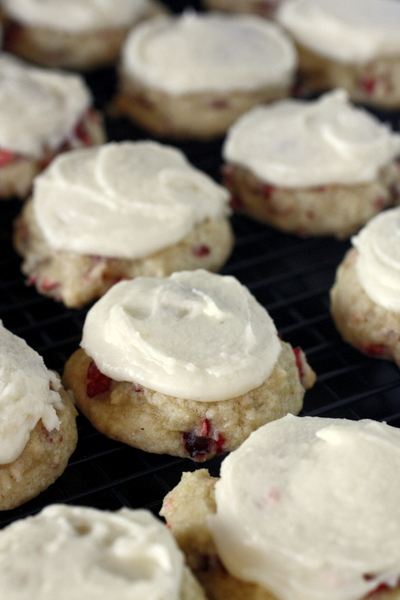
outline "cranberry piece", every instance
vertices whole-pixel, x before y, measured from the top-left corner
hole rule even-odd
[[[276,189],[275,186],[268,184],[264,184],[262,187],[262,191],[264,198],[268,199],[272,197],[271,196],[274,190]]]
[[[42,290],[46,292],[49,292],[59,287],[60,284],[57,282],[44,277],[43,279],[39,281],[39,284]]]
[[[237,196],[232,196],[230,200],[230,207],[234,210],[239,211],[243,209],[244,205],[241,199]]]
[[[271,0],[259,0],[257,3],[256,7],[258,14],[259,14],[264,17],[271,18],[274,14],[276,11],[278,2]]]
[[[368,93],[373,93],[375,89],[376,85],[376,79],[375,79],[371,77],[367,77],[361,81],[361,86],[364,91]]]
[[[382,344],[364,344],[362,347],[362,351],[366,354],[372,357],[378,357],[383,355],[385,350],[385,346]]]
[[[302,381],[305,374],[304,369],[301,353],[302,352],[300,347],[295,347],[297,348],[293,348],[294,356],[295,354],[296,365],[298,369],[300,378],[301,382]]]
[[[4,46],[7,47],[9,46],[7,45],[11,45],[16,42],[22,30],[22,26],[19,24],[15,22],[11,22],[6,25],[6,27],[4,33]]]
[[[94,361],[91,361],[88,368],[87,375],[87,388],[86,392],[88,397],[91,398],[97,395],[105,392],[109,390],[112,380],[107,376],[101,373],[98,368]]]
[[[83,144],[87,146],[90,146],[92,142],[90,134],[89,134],[83,121],[80,121],[77,125],[75,129],[75,133],[76,135]]]
[[[204,418],[201,427],[199,435],[193,431],[182,433],[184,447],[189,456],[193,459],[200,459],[205,458],[210,455],[210,457],[215,455],[222,454],[224,451],[223,447],[226,441],[225,437],[220,432],[215,440],[215,434],[212,438],[212,423],[206,418]]]
[[[220,110],[224,110],[228,108],[230,106],[229,105],[228,101],[221,99],[216,100],[212,101],[211,106],[213,109]]]
[[[193,248],[193,254],[197,257],[204,257],[209,255],[211,251],[209,247],[209,246],[202,244]]]
[[[11,162],[15,159],[16,155],[14,152],[9,151],[0,149],[0,167],[5,166]]]

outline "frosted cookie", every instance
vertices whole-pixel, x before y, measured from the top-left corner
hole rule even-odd
[[[292,36],[296,43],[299,54],[299,70],[303,88],[307,93],[339,87],[345,88],[349,93],[352,100],[391,109],[400,108],[400,3],[396,0],[290,0],[281,4],[275,18]]]
[[[2,0],[2,7],[6,20],[4,43],[5,49],[25,59],[47,67],[53,67],[79,69],[89,69],[111,64],[117,60],[122,45],[129,31],[142,20],[164,11],[161,3],[151,0],[80,0]]]
[[[379,600],[400,599],[400,558],[399,541],[400,531],[400,491],[397,474],[400,467],[400,430],[385,424],[368,420],[356,421],[289,415],[261,428],[223,461],[219,478],[210,477],[206,469],[184,474],[180,483],[165,497],[162,513],[186,556],[189,564],[212,600],[321,600],[361,600],[371,596]]]
[[[92,99],[90,91],[80,76],[33,67],[3,52],[0,56],[0,198],[7,198],[15,195],[23,198],[27,196],[31,188],[33,178],[60,152],[74,148],[99,144],[104,141],[105,133],[100,115],[92,107]]]
[[[117,113],[126,115],[141,126],[159,136],[206,139],[224,134],[229,125],[241,114],[256,104],[267,102],[289,95],[297,64],[297,57],[292,42],[277,25],[255,16],[187,12],[180,16],[162,17],[149,20],[134,29],[125,42],[121,56],[119,91],[115,99],[114,108]]]
[[[62,474],[77,443],[77,430],[75,422],[76,412],[70,398],[61,385],[58,376],[46,368],[42,358],[20,338],[4,328],[0,320],[0,510],[7,510],[16,507],[34,497],[44,490]]]
[[[54,598],[61,600],[108,600],[112,598],[120,600],[205,600],[205,596],[199,585],[185,564],[184,558],[173,537],[164,524],[148,511],[123,508],[114,512],[92,508],[55,504],[44,509],[37,515],[16,521],[0,531],[0,596],[9,600],[22,600],[28,598],[39,600],[50,600]]]
[[[78,307],[100,296],[117,281],[142,275],[168,275],[174,271],[203,267],[212,270],[218,270],[229,256],[233,242],[233,233],[227,217],[229,213],[227,191],[202,172],[193,167],[179,150],[150,141],[109,143],[97,148],[72,151],[59,157],[35,180],[33,197],[25,206],[15,225],[15,247],[24,259],[22,269],[30,284],[34,284],[39,292],[52,297],[70,307]]]
[[[336,326],[345,340],[366,354],[375,357],[392,360],[400,367],[400,254],[399,247],[400,225],[400,207],[385,211],[373,219],[362,229],[358,235],[352,238],[353,248],[348,251],[337,271],[335,282],[331,291],[331,313]]]
[[[90,309],[84,325],[81,347],[67,362],[63,377],[64,386],[73,392],[78,407],[99,431],[112,438],[149,452],[170,454],[202,461],[236,448],[255,429],[266,422],[291,412],[296,413],[300,411],[305,390],[313,385],[315,376],[301,350],[281,341],[269,314],[235,278],[199,270],[175,273],[168,278],[141,278],[117,284]]]
[[[229,12],[233,12],[253,14],[268,18],[273,18],[279,5],[283,0],[202,0],[205,7],[209,9]]]
[[[223,171],[224,183],[233,196],[232,206],[263,222],[284,231],[305,235],[330,235],[340,238],[345,238],[356,232],[373,216],[399,199],[400,187],[400,136],[365,110],[350,105],[345,90],[335,90],[313,101],[285,100],[266,106],[256,107],[244,115],[230,128],[223,147],[224,166]]]

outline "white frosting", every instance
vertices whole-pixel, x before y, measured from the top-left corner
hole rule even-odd
[[[53,29],[75,33],[80,33],[92,30],[127,27],[145,14],[150,5],[150,0],[2,0],[2,7],[8,16],[27,26],[33,26]]]
[[[45,149],[55,150],[72,135],[74,128],[91,103],[91,95],[81,76],[31,66],[3,52],[0,56],[0,148],[36,158],[42,158]]]
[[[359,280],[366,294],[377,304],[391,311],[400,312],[400,207],[381,212],[366,224],[357,236],[352,237],[352,242],[358,251],[356,262],[356,267]]]
[[[41,357],[20,338],[5,329],[0,320],[0,465],[13,462],[23,451],[32,431],[40,419],[48,431],[59,428],[60,422],[54,408],[62,408],[62,402],[58,391],[60,387],[59,381],[54,374],[47,370]]]
[[[223,149],[224,160],[247,167],[261,179],[278,186],[293,188],[333,184],[351,184],[366,183],[375,180],[380,169],[400,154],[400,134],[392,132],[389,125],[382,123],[370,113],[349,103],[347,93],[343,90],[335,90],[314,101],[305,101],[289,99],[277,102],[271,105],[256,107],[238,119],[229,131]]]
[[[395,586],[400,575],[400,487],[397,482],[400,465],[400,431],[385,424],[367,420],[356,422],[339,419],[303,418],[290,415],[260,428],[222,463],[221,478],[216,485],[217,513],[209,521],[222,560],[232,574],[241,579],[256,582],[273,593],[281,600],[359,600],[383,583]]]
[[[286,0],[278,9],[276,18],[297,41],[319,54],[343,63],[362,64],[382,55],[398,55],[400,51],[400,3],[396,0]]]
[[[136,382],[156,391],[176,397],[207,402],[223,400],[236,397],[262,384],[273,370],[281,348],[275,327],[267,312],[235,278],[213,274],[203,270],[176,272],[168,278],[138,278],[116,284],[90,309],[85,322],[81,345],[94,360],[100,371],[115,380]]]
[[[194,226],[208,218],[214,219],[228,214],[228,192],[206,175],[193,167],[179,150],[150,141],[109,143],[100,147],[81,149],[60,155],[53,161],[48,169],[34,180],[34,206],[36,218],[49,245],[56,250],[133,259],[145,256],[176,243],[192,231]]]
[[[132,31],[125,43],[122,53],[122,62],[124,70],[130,75],[150,87],[163,90],[171,94],[178,94],[211,90],[227,91],[242,90],[252,90],[275,85],[288,85],[292,82],[294,71],[297,65],[297,57],[292,43],[277,25],[255,16],[229,15],[214,13],[197,14],[193,12],[187,12],[179,17],[160,17],[146,21]]]
[[[9,600],[24,600],[31,598],[37,600],[108,600],[114,598],[120,600],[179,600],[184,565],[183,556],[167,528],[150,513],[144,510],[134,510],[122,509],[116,512],[101,511],[96,509],[63,505],[51,505],[35,516],[17,521],[0,531],[0,597]]]

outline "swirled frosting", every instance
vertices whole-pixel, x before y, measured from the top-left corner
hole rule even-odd
[[[396,586],[400,574],[400,487],[397,482],[400,465],[400,431],[383,423],[366,420],[356,422],[347,420],[310,417],[294,417],[290,415],[260,428],[222,463],[221,478],[216,485],[217,514],[210,517],[209,524],[224,564],[232,574],[241,579],[258,583],[282,600],[357,600],[364,598],[381,584]]]
[[[75,127],[92,101],[89,90],[80,76],[30,66],[3,52],[0,56],[0,148],[34,158],[42,158],[44,151],[57,149],[72,135]]]
[[[153,390],[176,397],[207,402],[223,400],[236,397],[260,385],[267,379],[275,365],[281,348],[275,327],[267,312],[235,278],[213,274],[203,270],[177,272],[166,278],[150,278],[140,277],[116,284],[90,309],[85,322],[81,346],[93,358],[101,372],[115,380],[139,383]]]
[[[392,55],[398,55],[400,51],[400,3],[396,0],[287,0],[278,7],[276,18],[297,41],[319,54],[340,62],[352,64],[362,64],[379,56]]]
[[[59,380],[45,366],[42,358],[20,338],[6,329],[0,320],[0,465],[13,462],[23,451],[32,431],[40,419],[47,430],[58,429],[60,424],[55,408],[62,408],[61,398],[57,390],[60,388]]]
[[[123,509],[116,512],[101,511],[97,509],[63,505],[53,505],[44,509],[38,515],[16,521],[0,532],[0,596],[9,600],[23,600],[28,597],[37,600],[71,600],[108,600],[112,598],[123,600],[180,600],[184,564],[183,557],[168,529],[148,511]]]
[[[145,14],[150,5],[150,0],[22,0],[2,0],[2,7],[8,16],[25,25],[47,28],[76,33],[100,29],[107,29],[117,27],[127,27]]]
[[[150,141],[111,143],[99,147],[80,149],[58,156],[51,164],[34,182],[34,207],[36,219],[49,245],[56,250],[71,251],[81,254],[91,254],[133,259],[145,256],[178,242],[190,232],[196,224],[208,218],[218,218],[228,213],[228,193],[222,186],[218,185],[208,176],[191,166],[179,150]]]
[[[356,267],[359,280],[365,292],[375,303],[391,311],[400,312],[400,207],[382,212],[369,221],[359,233],[352,238],[352,243],[357,249]]]
[[[171,94],[178,94],[211,90],[233,91],[238,90],[251,90],[278,85],[286,86],[292,82],[294,71],[297,65],[297,57],[291,41],[276,25],[258,17],[212,13],[197,14],[193,12],[187,12],[179,17],[160,17],[146,21],[133,30],[126,41],[122,51],[122,62],[125,72],[150,87],[163,90]]]
[[[306,187],[336,183],[343,184],[367,183],[376,179],[380,169],[400,154],[400,136],[368,112],[349,103],[347,93],[343,90],[335,90],[314,101],[307,101],[288,99],[266,106],[258,106],[239,118],[229,131],[223,149],[223,155],[225,160],[248,168],[262,180],[283,187]]]

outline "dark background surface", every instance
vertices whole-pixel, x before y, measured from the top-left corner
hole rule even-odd
[[[315,387],[306,394],[303,414],[355,419],[368,418],[383,420],[395,426],[400,426],[400,370],[392,363],[366,357],[343,342],[335,329],[329,313],[329,290],[333,282],[336,268],[350,244],[329,238],[301,238],[283,234],[236,214],[232,219],[237,241],[233,253],[222,273],[236,276],[269,311],[282,337],[293,345],[302,347],[318,377]],[[205,466],[214,474],[218,474],[221,457],[198,466],[189,460],[145,453],[110,440],[95,431],[81,415],[78,419],[79,433],[78,446],[64,474],[48,490],[16,510],[0,512],[0,527],[22,516],[34,513],[49,503],[64,502],[114,510],[123,506],[147,508],[157,514],[165,494],[178,483],[182,472]],[[20,271],[20,261],[12,247],[12,222],[22,206],[18,201],[0,202],[0,317],[6,327],[23,338],[42,355],[47,366],[61,373],[66,360],[79,345],[86,309],[74,310],[38,295],[34,288],[26,287]],[[178,144],[192,162],[220,182],[221,140],[211,142]],[[116,80],[115,71],[107,69],[88,74],[87,80],[94,94],[98,108],[105,110],[114,92]],[[149,137],[124,119],[112,120],[106,118],[109,140],[137,139]],[[177,13],[185,6],[200,8],[199,2],[175,2],[168,3]],[[393,114],[379,114],[398,128],[398,116]]]

